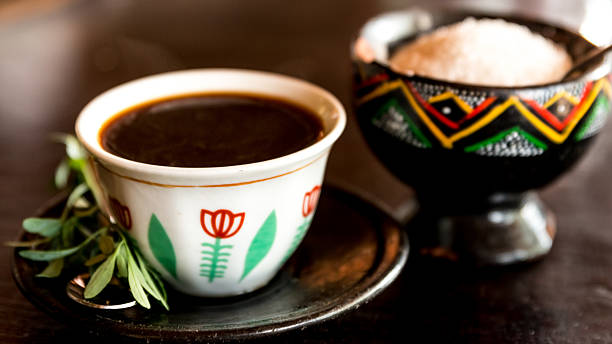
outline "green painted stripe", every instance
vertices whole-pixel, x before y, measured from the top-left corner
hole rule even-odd
[[[528,141],[535,146],[544,150],[548,149],[547,145],[519,127],[516,126],[509,129],[503,131],[497,134],[492,137],[465,148],[464,151],[470,153],[476,151],[485,146],[489,144],[497,142],[513,132],[517,132]]]
[[[383,114],[387,112],[393,107],[401,114],[408,124],[409,128],[412,132],[421,142],[426,148],[431,148],[431,143],[410,118],[407,113],[403,111],[397,100],[398,99],[393,98],[385,104],[376,114],[372,119],[373,122],[375,119],[379,120],[382,118]]]
[[[472,145],[465,148],[464,151],[470,153],[476,151],[481,148],[491,143],[497,142],[498,141],[502,139],[507,135],[516,130],[519,129],[518,126],[516,126],[501,132],[489,138]]]
[[[375,119],[379,120],[382,118],[383,114],[387,112],[392,106],[397,105],[397,101],[396,99],[392,99],[386,103],[372,118],[372,123]]]
[[[518,127],[518,132],[526,139],[531,143],[537,147],[541,149],[545,150],[549,147],[546,144],[536,138],[532,135],[525,131],[519,128]]]
[[[423,145],[427,148],[431,148],[431,144],[430,142],[418,128],[416,125],[409,117],[405,112],[398,107],[397,109],[402,115],[408,123],[409,125],[409,129],[416,135]]]
[[[600,111],[608,112],[609,108],[609,104],[608,99],[604,96],[599,96],[595,104],[592,108],[589,116],[578,132],[575,136],[575,141],[579,141],[583,139],[584,136],[590,127]],[[605,109],[601,110],[600,107],[605,107]]]

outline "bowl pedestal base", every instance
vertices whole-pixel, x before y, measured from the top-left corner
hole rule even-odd
[[[414,219],[407,225],[412,244],[421,255],[465,262],[477,265],[506,265],[536,260],[546,255],[551,249],[556,230],[554,215],[544,205],[534,191],[520,194],[496,194],[487,201],[487,209],[468,214],[448,215],[431,212],[432,207],[423,204],[421,209]]]

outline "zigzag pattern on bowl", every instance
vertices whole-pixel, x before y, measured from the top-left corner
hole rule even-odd
[[[487,156],[512,157],[527,157],[541,155],[552,145],[561,145],[570,138],[579,141],[595,135],[600,131],[607,118],[612,98],[612,89],[609,77],[592,82],[583,82],[562,84],[544,89],[521,89],[514,91],[497,92],[485,89],[459,89],[449,85],[428,83],[417,78],[394,78],[378,69],[361,66],[357,77],[356,90],[358,113],[368,113],[372,125],[413,146],[424,149],[439,147],[447,149],[458,149],[465,152]]]

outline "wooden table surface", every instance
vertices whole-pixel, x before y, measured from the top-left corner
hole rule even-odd
[[[103,1],[34,0],[29,7],[10,0],[0,5],[0,242],[14,239],[20,232],[21,221],[52,195],[51,176],[63,153],[61,146],[49,142],[50,132],[72,132],[77,113],[92,97],[115,85],[142,76],[172,70],[202,67],[232,67],[258,69],[293,75],[321,85],[337,95],[349,111],[349,123],[344,134],[334,149],[328,165],[327,181],[362,195],[398,217],[407,210],[414,193],[386,171],[368,150],[351,115],[349,42],[361,24],[369,17],[387,9],[398,7],[399,1],[346,0],[322,1]],[[590,152],[577,167],[540,193],[558,218],[558,235],[551,254],[539,263],[502,269],[477,270],[451,265],[432,265],[410,260],[400,277],[372,302],[342,317],[302,330],[287,333],[274,338],[277,342],[391,342],[403,339],[407,342],[547,343],[612,343],[612,184],[609,180],[612,168],[612,128],[608,125]],[[82,330],[63,325],[32,306],[18,291],[10,274],[10,248],[0,247],[0,343],[104,342],[108,338],[94,338]]]

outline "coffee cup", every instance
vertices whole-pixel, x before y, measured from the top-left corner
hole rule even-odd
[[[76,122],[76,132],[79,139],[90,154],[95,178],[101,189],[101,207],[137,244],[144,257],[174,289],[194,296],[221,297],[243,294],[260,288],[271,280],[299,245],[310,225],[320,193],[327,159],[332,145],[343,131],[347,116],[340,102],[326,90],[305,81],[273,73],[230,69],[199,69],[166,73],[143,78],[117,86],[96,97],[80,113]],[[321,120],[324,134],[320,140],[295,152],[268,160],[239,165],[216,167],[178,167],[154,165],[126,159],[105,150],[100,139],[100,132],[109,119],[127,109],[160,99],[208,93],[245,93],[284,100],[309,110]]]

